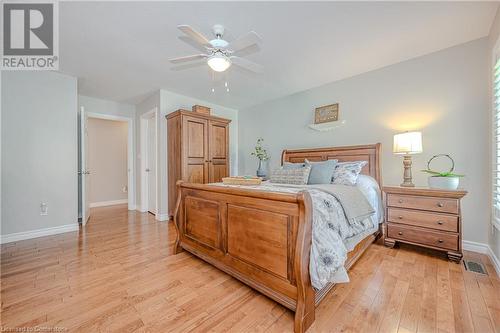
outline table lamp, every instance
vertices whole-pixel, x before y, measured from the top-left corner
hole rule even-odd
[[[411,168],[412,162],[411,155],[423,152],[422,151],[422,137],[421,132],[414,131],[412,132],[407,132],[396,134],[394,135],[393,154],[400,154],[404,155],[403,163],[404,167],[404,180],[401,186],[406,187],[412,187],[416,186],[412,182],[412,177]]]

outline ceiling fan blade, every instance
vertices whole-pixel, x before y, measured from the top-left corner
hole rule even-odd
[[[207,65],[206,61],[192,61],[194,62],[183,63],[176,65],[175,65],[170,68],[170,70],[175,71],[180,71],[202,67],[206,67]]]
[[[179,36],[178,38],[187,44],[201,52],[207,52],[207,49],[209,49],[209,47],[204,45],[199,44],[199,43],[188,36],[186,36],[182,35],[184,36]]]
[[[178,25],[177,28],[190,37],[197,42],[205,46],[211,46],[208,39],[202,34],[199,32],[193,29],[191,26],[187,25]]]
[[[262,73],[263,71],[263,66],[259,64],[253,62],[244,58],[239,57],[235,56],[231,56],[230,59],[233,64],[241,67],[250,71],[257,73]]]
[[[261,37],[255,32],[251,31],[231,42],[228,46],[228,49],[232,50],[234,52],[248,47],[255,44],[261,43],[262,41]]]
[[[204,54],[196,54],[198,55],[193,55],[181,57],[174,58],[169,60],[172,63],[179,63],[191,61],[201,59],[208,57],[208,55]]]

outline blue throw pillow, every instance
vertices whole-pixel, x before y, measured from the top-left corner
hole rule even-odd
[[[287,162],[283,162],[283,169],[287,170],[292,169],[299,169],[305,167],[305,163],[297,163]]]
[[[306,159],[305,162],[306,165],[310,165],[311,167],[308,184],[330,184],[338,160],[334,159],[325,161],[317,162],[311,162]]]

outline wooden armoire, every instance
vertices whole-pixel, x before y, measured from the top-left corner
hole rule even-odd
[[[168,193],[169,215],[173,216],[177,198],[176,181],[181,180],[193,183],[207,183],[218,182],[229,175],[229,124],[231,120],[185,110],[178,110],[167,115],[168,167]]]

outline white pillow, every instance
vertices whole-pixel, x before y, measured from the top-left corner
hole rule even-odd
[[[362,168],[369,162],[365,161],[355,161],[353,162],[341,162],[336,165],[333,175],[332,184],[350,185],[352,186],[356,185],[357,180]]]

